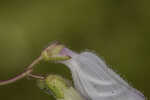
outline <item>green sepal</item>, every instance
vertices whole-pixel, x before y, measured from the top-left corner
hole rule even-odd
[[[51,45],[42,52],[41,56],[42,56],[44,60],[49,61],[57,61],[66,60],[70,59],[70,57],[66,55],[62,55],[60,54],[61,52],[65,47],[64,45],[60,44],[53,44]]]
[[[45,81],[46,80],[42,80],[38,79],[37,82],[37,86],[46,93],[46,94],[51,95],[55,97],[54,93],[50,90]]]
[[[46,93],[54,96],[56,100],[84,100],[80,94],[71,86],[70,85],[65,79],[58,75],[49,75],[43,80],[38,80],[38,84],[39,88],[45,91]]]
[[[45,79],[46,85],[47,83],[48,88],[50,88],[53,93],[54,93],[56,98],[59,99],[64,99],[64,91],[68,89],[68,87],[64,79],[61,77],[57,75],[50,75]]]
[[[64,99],[64,91],[68,89],[69,87],[69,86],[65,80],[65,78],[64,80],[61,76],[55,75],[51,75],[47,76],[44,80],[38,80],[37,83],[38,87],[43,90],[48,94],[52,95],[57,99]]]

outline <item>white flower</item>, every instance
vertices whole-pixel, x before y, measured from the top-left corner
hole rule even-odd
[[[145,100],[145,99],[144,95],[135,89],[133,88],[126,82],[116,73],[111,69],[107,67],[107,66],[104,62],[104,61],[94,54],[90,52],[84,52],[80,54],[78,54],[66,48],[63,50],[63,54],[65,54],[71,57],[71,59],[66,61],[61,61],[61,63],[65,64],[71,70],[73,79],[74,81],[75,88],[88,100]]]
[[[80,94],[84,96],[86,100],[145,100],[145,99],[144,95],[137,90],[133,88],[126,82],[116,73],[106,65],[104,61],[94,54],[90,52],[84,52],[79,54],[72,51],[67,48],[63,45],[58,43],[54,43],[54,44],[47,48],[45,50],[42,54],[44,59],[52,59],[56,60],[61,63],[65,64],[71,70],[73,79],[74,81],[75,88],[80,92]]]

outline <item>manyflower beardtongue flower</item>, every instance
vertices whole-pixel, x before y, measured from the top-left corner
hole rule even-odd
[[[86,100],[145,100],[145,98],[142,93],[141,93],[137,90],[133,88],[126,82],[116,73],[105,64],[105,62],[93,53],[89,52],[83,52],[79,54],[72,51],[61,44],[55,44],[51,46],[44,51],[43,51],[42,55],[44,55],[43,58],[48,60],[51,59],[57,60],[59,63],[63,63],[64,64],[71,70],[73,79],[74,81],[75,88],[84,96]]]
[[[107,66],[104,62],[104,61],[94,54],[90,52],[85,52],[78,54],[66,48],[65,48],[63,52],[71,57],[71,59],[65,61],[61,61],[61,63],[65,64],[71,70],[73,79],[74,80],[74,84],[76,88],[86,99],[95,100],[145,100],[145,99],[144,95],[137,90],[133,88],[119,76],[119,75],[109,68]]]

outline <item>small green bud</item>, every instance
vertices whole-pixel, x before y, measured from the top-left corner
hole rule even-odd
[[[47,76],[44,80],[38,80],[37,83],[38,87],[43,90],[47,93],[54,96],[56,99],[63,99],[64,97],[64,91],[68,89],[69,87],[67,83],[68,82],[64,82],[66,81],[61,77],[57,75],[51,75]]]
[[[68,86],[68,82],[60,76],[56,75],[51,75],[47,76],[44,80],[38,80],[38,86],[47,93],[52,95],[58,100],[84,100],[77,92],[74,88],[69,85]]]
[[[70,57],[66,55],[61,54],[61,52],[65,47],[65,46],[57,42],[54,43],[49,46],[43,51],[41,55],[42,55],[43,59],[47,61],[57,61],[60,60],[58,61],[62,60],[66,60],[70,59]]]
[[[57,99],[63,99],[64,97],[64,90],[66,90],[68,88],[66,82],[65,84],[65,80],[61,77],[57,75],[50,75],[45,79],[46,85],[47,83],[48,88],[52,89],[51,90],[55,95]]]

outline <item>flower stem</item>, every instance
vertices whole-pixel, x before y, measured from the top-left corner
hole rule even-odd
[[[40,56],[32,62],[26,69],[25,71],[21,73],[14,77],[7,80],[1,80],[0,82],[0,86],[3,85],[9,84],[17,81],[18,80],[23,78],[32,72],[33,68],[33,66],[37,64],[41,59],[42,61],[42,56]]]
[[[40,75],[37,75],[29,73],[28,76],[32,77],[32,78],[44,80],[46,78]]]

